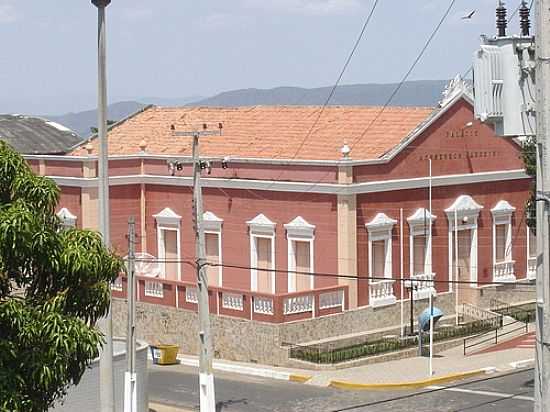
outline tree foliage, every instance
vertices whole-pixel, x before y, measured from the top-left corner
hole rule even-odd
[[[532,182],[531,195],[526,204],[525,209],[526,216],[525,216],[527,225],[536,233],[536,203],[535,199],[536,189],[536,141],[534,137],[528,137],[522,144],[522,157],[527,174],[533,178]]]
[[[93,231],[72,229],[64,230],[55,212],[60,190],[52,180],[34,174],[24,159],[5,143],[0,141],[0,412],[44,412],[64,396],[69,386],[78,383],[90,362],[99,354],[102,336],[95,326],[96,320],[106,314],[109,304],[109,285],[123,269],[122,261],[103,246],[100,235]]]

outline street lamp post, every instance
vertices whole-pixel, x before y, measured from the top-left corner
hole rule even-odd
[[[99,144],[98,177],[99,223],[99,228],[103,238],[104,245],[110,248],[109,201],[108,160],[107,126],[107,103],[106,80],[106,39],[105,10],[112,0],[90,0],[98,9],[98,134]],[[114,393],[113,360],[112,321],[111,304],[109,303],[108,314],[99,321],[99,326],[105,337],[105,344],[101,351],[99,367],[100,371],[100,412],[114,412]]]

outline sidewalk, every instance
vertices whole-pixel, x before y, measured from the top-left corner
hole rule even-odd
[[[530,348],[514,348],[493,352],[464,356],[462,346],[438,353],[433,360],[433,366],[434,376],[429,377],[428,357],[416,357],[337,370],[326,370],[320,371],[314,370],[281,368],[247,363],[216,360],[214,364],[214,370],[291,381],[297,381],[312,385],[325,387],[329,386],[352,389],[377,389],[421,387],[443,382],[462,379],[466,377],[488,373],[505,371],[530,366],[534,357],[534,350]],[[181,363],[188,366],[198,366],[198,358],[189,356],[179,356]]]

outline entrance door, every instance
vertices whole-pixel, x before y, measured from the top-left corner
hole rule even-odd
[[[458,274],[458,280],[462,282],[467,282],[471,281],[471,256],[472,234],[472,229],[459,230],[457,235],[458,245],[458,259],[453,263],[457,264]],[[468,303],[475,304],[474,297],[476,296],[475,291],[470,283],[460,283],[456,285],[459,296],[459,303]]]
[[[177,247],[177,231],[173,230],[163,230],[164,238],[164,255],[162,258],[166,260],[164,267],[165,267],[165,278],[171,280],[178,280],[178,267],[179,263],[177,262],[178,258]]]
[[[272,260],[271,239],[269,238],[256,237],[255,240],[256,244],[257,262],[258,268],[265,269],[272,269]],[[273,291],[272,272],[263,270],[257,270],[257,278],[258,292],[271,294]]]

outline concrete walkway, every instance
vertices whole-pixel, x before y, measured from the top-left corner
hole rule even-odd
[[[193,411],[187,409],[183,409],[179,407],[174,407],[156,403],[151,402],[149,405],[150,407],[149,412],[191,412]]]

